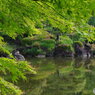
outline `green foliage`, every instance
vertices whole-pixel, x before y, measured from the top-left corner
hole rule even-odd
[[[0,46],[6,45],[5,44],[3,37],[0,36]]]
[[[41,53],[40,49],[36,47],[33,47],[33,48],[25,50],[23,50],[24,55],[25,55],[34,56],[32,57],[36,56]]]
[[[52,27],[47,27],[52,29],[53,27],[58,29],[59,30],[58,32],[69,34],[70,32],[71,34],[80,31],[80,34],[81,32],[86,39],[86,36],[89,40],[93,40],[95,37],[94,29],[91,29],[94,27],[87,25],[88,19],[93,15],[94,15],[94,8],[95,1],[93,0],[73,0],[70,1],[66,0],[25,0],[27,1],[23,0],[16,1],[12,0],[8,1],[4,0],[0,0],[0,5],[1,3],[0,10],[0,32],[4,32],[3,33],[8,35],[13,38],[17,37],[17,35],[22,35],[26,33],[28,33],[28,35],[37,34],[41,33],[44,25],[41,23],[48,21],[51,26]],[[93,32],[90,33],[90,37],[88,37],[89,32],[88,32],[89,30]],[[93,14],[91,13],[93,12]],[[48,26],[47,24],[46,26]],[[88,27],[85,27],[86,26]],[[39,28],[41,29],[38,29]]]
[[[66,49],[66,52],[73,52],[74,50],[72,46],[70,45],[65,45],[64,48],[65,51]]]
[[[47,40],[42,40],[41,43],[41,47],[43,47],[50,51],[54,49],[55,45],[55,41],[52,39],[47,39],[49,40],[45,39]]]
[[[3,47],[0,47],[0,56],[3,57],[3,56],[6,57],[12,57],[11,53]]]
[[[95,28],[95,17],[91,17],[88,22],[88,24],[94,26]]]
[[[12,80],[13,81],[17,81],[21,76],[21,78],[25,78],[25,76],[24,76],[27,70],[28,71],[32,73],[37,73],[33,70],[31,69],[33,69],[30,65],[29,66],[27,62],[22,61],[16,62],[16,60],[5,58],[0,58],[0,71],[6,75],[6,74],[10,73],[11,75],[10,76]]]
[[[45,52],[53,50],[55,47],[55,43],[56,43],[54,39],[51,39],[52,35],[47,32],[45,32],[45,33],[37,35],[36,36],[23,38],[22,43],[23,46],[31,46],[31,49],[28,49],[24,51],[24,50],[22,51],[26,54],[32,55],[30,54],[34,55],[32,56],[40,54],[45,54]]]
[[[33,25],[29,25],[32,23],[30,21],[33,19],[37,20],[35,18],[35,17],[38,18],[38,16],[30,17],[33,16],[35,13],[35,15],[38,14],[35,8],[37,6],[36,3],[29,0],[30,1],[24,1],[26,0],[22,1],[23,0],[17,1],[12,0],[8,1],[4,0],[5,1],[1,0],[0,1],[1,6],[0,8],[0,12],[1,12],[0,16],[0,20],[1,20],[0,24],[1,28],[0,26],[0,31],[3,32],[13,38],[15,38],[18,34],[22,35],[22,34],[26,32],[24,31],[32,31],[34,30],[33,27],[34,29]]]
[[[9,94],[14,95],[21,95],[22,93],[22,91],[16,86],[9,82],[5,80],[1,77],[0,78],[0,94],[3,95],[11,95]]]
[[[31,46],[31,48],[26,50],[23,50],[23,52],[26,56],[26,53],[28,55],[35,56],[39,54],[46,54],[47,51],[52,51],[55,47],[55,40],[51,39],[35,40],[30,40],[27,38],[29,40],[24,40],[26,39],[22,40],[25,41],[22,43],[29,45],[27,46]]]
[[[33,47],[37,47],[40,48],[40,43],[37,41],[32,44]]]
[[[3,57],[12,57],[11,52],[10,54],[9,50],[6,49],[6,45],[7,45],[4,41],[3,37],[0,36],[0,56]]]
[[[46,51],[51,51],[55,46],[55,41],[54,39],[50,39],[52,38],[52,33],[55,37],[57,33],[58,34],[63,35],[65,36],[62,36],[59,43],[65,45],[64,50],[68,50],[66,49],[72,50],[71,47],[71,46],[73,43],[74,37],[78,38],[76,40],[76,41],[80,41],[81,37],[82,39],[86,39],[90,41],[95,40],[95,27],[91,26],[95,23],[88,25],[87,21],[88,22],[89,18],[94,17],[95,13],[94,14],[95,6],[95,0],[0,0],[0,33],[4,35],[6,35],[12,38],[13,39],[14,39],[19,36],[18,35],[22,37],[21,42],[23,46],[36,46],[37,48],[27,50],[28,53],[33,53],[37,54],[40,53],[44,53],[44,49],[48,50]],[[25,79],[25,77],[24,75],[26,71],[28,71],[32,73],[34,73],[34,72],[29,65],[25,65],[28,63],[18,62],[15,61],[17,60],[2,58],[0,58],[0,72],[3,72],[4,76],[8,73],[12,79],[12,81],[16,81],[21,77]],[[2,36],[0,36],[0,50],[1,56],[4,54],[10,56],[10,50],[7,50],[4,45],[5,44],[4,40]],[[7,86],[6,87],[2,81],[1,83],[2,80],[5,80],[5,78],[3,79],[1,76],[0,81],[1,84],[6,88]],[[4,90],[3,93],[5,95],[9,91]],[[82,45],[80,42],[75,42],[76,44]],[[69,35],[73,35],[74,34],[73,38],[69,37]],[[6,80],[5,84],[7,85],[7,82]],[[12,95],[14,93],[12,93],[8,95]],[[92,23],[92,19],[91,21],[89,23]],[[11,87],[10,89],[13,91],[13,90]],[[19,93],[20,93],[19,89],[18,92]],[[20,94],[15,93],[18,95]],[[22,38],[24,37],[26,37],[26,38]],[[35,35],[37,36],[32,36]]]
[[[83,43],[79,41],[75,41],[74,44],[75,45],[79,45],[77,46],[83,47]]]
[[[28,63],[23,61],[19,61],[17,62],[16,60],[12,59],[4,58],[0,58],[0,76],[1,74],[0,81],[0,91],[1,89],[0,93],[4,95],[21,95],[22,92],[18,89],[20,88],[18,88],[14,85],[12,85],[14,84],[7,81],[17,82],[20,78],[25,79],[27,78],[25,76],[27,73],[36,74],[36,73],[33,69]]]
[[[60,36],[60,39],[57,43],[58,47],[63,49],[65,53],[66,52],[73,52],[74,50],[72,46],[73,44],[73,42],[69,37],[65,36]]]
[[[59,43],[66,45],[72,45],[73,43],[73,41],[67,36],[61,36],[60,39]]]
[[[27,46],[28,45],[32,45],[33,42],[37,40],[34,39],[29,37],[22,39],[22,45]]]

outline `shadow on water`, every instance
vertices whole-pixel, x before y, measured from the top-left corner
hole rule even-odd
[[[79,59],[67,58],[42,58],[36,59],[35,58],[31,60],[31,65],[35,67],[38,73],[34,76],[29,76],[28,81],[26,82],[19,82],[19,84],[21,88],[24,92],[24,95],[94,95],[93,90],[95,87],[95,59],[85,59],[77,58]]]

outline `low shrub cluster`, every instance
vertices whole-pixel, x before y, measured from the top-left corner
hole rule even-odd
[[[31,48],[26,48],[28,49],[24,50],[23,51],[24,56],[26,54],[28,54],[32,56],[35,56],[39,54],[46,54],[46,52],[48,52],[52,51],[55,47],[56,42],[55,41],[54,39],[39,39],[41,38],[36,39],[28,38],[24,38],[22,41],[22,45],[28,47],[26,46],[31,46]]]

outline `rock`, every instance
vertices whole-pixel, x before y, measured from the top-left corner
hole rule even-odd
[[[62,46],[58,46],[56,47],[55,47],[53,55],[54,57],[59,56],[63,56],[64,52],[64,50]]]
[[[17,51],[13,51],[13,55],[16,59],[21,61],[25,61],[25,59],[23,55],[19,53],[21,52]]]
[[[46,53],[46,57],[53,57],[53,51],[51,52]]]
[[[74,54],[73,51],[72,51],[70,46],[66,45],[59,45],[61,46],[57,46],[54,50],[53,56],[55,57],[58,56],[69,57],[73,57]]]
[[[83,47],[81,47],[77,45],[77,46],[74,47],[75,53],[75,57],[79,57],[82,56],[83,52]]]
[[[85,43],[84,45],[84,49],[87,56],[87,57],[91,57],[91,45],[89,43]]]
[[[47,56],[43,55],[40,54],[35,57],[39,58],[45,58]]]
[[[76,44],[74,47],[75,53],[75,57],[80,57],[87,58],[91,57],[91,49],[90,45],[87,45],[86,42],[83,46]]]

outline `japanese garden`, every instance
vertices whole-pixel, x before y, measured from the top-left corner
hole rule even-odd
[[[0,95],[94,95],[95,93],[95,36],[95,0],[0,0]]]

